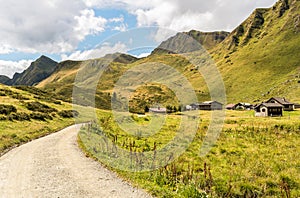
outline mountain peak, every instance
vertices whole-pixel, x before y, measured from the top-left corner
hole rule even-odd
[[[44,55],[42,55],[32,63],[41,62],[50,63],[54,63],[58,64],[59,63],[55,61],[48,57]]]
[[[26,85],[31,86],[39,82],[40,82],[51,75],[55,70],[58,64],[57,62],[53,60],[46,56],[43,55],[35,61],[31,63],[31,65],[25,70],[21,73],[15,73],[13,77],[13,79],[8,80],[7,78],[3,77],[0,78],[0,82],[1,82],[7,85]]]
[[[42,59],[43,60],[44,59],[49,60],[50,58],[44,55],[42,55],[36,60]],[[52,59],[51,58],[51,60],[52,60]]]

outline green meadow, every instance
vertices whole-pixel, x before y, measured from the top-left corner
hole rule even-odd
[[[299,156],[300,148],[300,111],[286,112],[283,117],[271,118],[260,118],[254,117],[254,111],[226,111],[226,117],[222,131],[219,137],[208,154],[200,157],[200,149],[206,136],[211,117],[211,112],[202,111],[189,121],[195,122],[199,121],[198,130],[188,147],[182,154],[171,159],[166,152],[166,158],[156,159],[159,151],[164,149],[169,142],[173,141],[179,128],[178,124],[181,118],[179,114],[168,115],[164,124],[157,133],[143,135],[141,130],[134,132],[130,131],[126,132],[119,127],[114,118],[109,112],[98,111],[98,120],[84,127],[79,134],[79,141],[87,156],[91,156],[118,173],[121,177],[131,182],[135,185],[143,188],[156,197],[300,197],[300,160]],[[150,116],[142,117],[131,115],[132,120],[139,126],[147,126],[155,117]],[[146,171],[147,167],[154,168],[154,171]],[[147,152],[151,153],[148,157],[144,158]]]

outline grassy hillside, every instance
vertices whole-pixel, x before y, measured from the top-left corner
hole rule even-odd
[[[94,86],[98,81],[98,85],[95,97],[96,99],[95,103],[98,108],[106,109],[110,109],[110,103],[112,91],[114,84],[117,80],[125,71],[129,69],[128,63],[134,62],[137,59],[131,56],[122,54],[115,54],[113,55],[108,55],[103,58],[85,61],[66,61],[58,64],[58,69],[51,76],[40,83],[36,86],[39,88],[62,95],[67,98],[71,99],[74,87],[75,88],[81,91],[88,93],[91,89],[93,93]],[[81,101],[77,101],[78,104],[87,105],[91,105],[92,102],[90,98],[95,96],[88,97],[83,97]],[[85,79],[81,79],[75,84],[76,77],[80,78],[79,75]],[[102,74],[100,79],[99,75]]]
[[[292,0],[279,1],[274,7],[267,9],[258,9],[254,11],[252,15],[226,38],[224,42],[211,51],[212,56],[217,63],[224,79],[227,91],[228,100],[232,102],[236,102],[240,100],[257,101],[263,100],[275,96],[284,96],[294,101],[299,102],[300,98],[299,90],[300,86],[300,60],[299,56],[300,46],[300,28],[299,23],[300,17],[300,1]]]
[[[77,112],[72,111],[72,105],[62,100],[61,96],[57,96],[32,87],[9,87],[0,84],[0,155],[7,150],[11,149],[13,147],[37,138],[59,130],[74,123],[73,115],[78,116],[78,119],[84,121],[87,115],[77,115]]]
[[[68,98],[72,97],[73,88],[80,89],[74,82],[78,73],[84,72],[84,79],[81,83],[82,91],[89,92],[93,87],[94,82],[97,82],[97,89],[95,97],[96,99],[96,107],[104,109],[110,109],[111,97],[114,91],[114,86],[122,75],[129,70],[138,66],[143,65],[145,66],[142,73],[146,76],[152,72],[154,66],[164,64],[172,67],[182,73],[193,85],[199,98],[205,100],[209,99],[209,95],[208,90],[201,75],[195,69],[193,65],[179,55],[171,54],[165,54],[155,55],[155,54],[143,59],[137,60],[131,63],[118,62],[105,58],[79,62],[69,61],[60,63],[57,71],[51,76],[36,86],[49,91],[53,91]],[[133,104],[133,109],[144,109],[146,105],[149,106],[159,103],[163,105],[177,105],[172,98],[174,99],[174,93],[165,89],[156,94],[150,92],[153,87],[151,82],[149,87],[144,85],[135,92],[135,96],[133,96],[130,104]],[[132,83],[140,80],[141,76],[133,71],[128,72],[133,72],[128,80]],[[78,104],[89,105],[91,101],[85,101],[84,99]],[[105,69],[101,66],[108,62],[109,66]],[[169,81],[163,76],[161,76],[161,81]],[[177,76],[169,77],[176,81]],[[148,99],[147,103],[143,102]],[[102,77],[98,77],[100,73]],[[127,86],[128,90],[131,86]]]

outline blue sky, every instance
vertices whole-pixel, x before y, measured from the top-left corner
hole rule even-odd
[[[121,52],[132,54],[136,56],[145,56],[150,53],[152,49],[158,45],[164,40],[178,32],[187,31],[194,29],[202,31],[215,31],[222,30],[231,31],[251,14],[256,7],[271,7],[276,0],[203,0],[188,0],[184,1],[176,0],[115,0],[111,1],[105,0],[35,0],[13,1],[0,0],[0,73],[11,77],[16,72],[21,72],[40,56],[45,55],[57,61],[61,61],[69,59],[78,60],[103,57],[107,53]]]

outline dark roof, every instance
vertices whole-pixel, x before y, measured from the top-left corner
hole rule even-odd
[[[283,107],[283,105],[275,103],[262,103],[262,104],[258,106],[261,106],[262,105],[266,107]]]
[[[267,101],[267,103],[271,100],[273,99],[277,101],[279,103],[283,105],[293,105],[293,103],[292,103],[286,99],[284,98],[276,97],[274,97],[270,99]]]
[[[221,105],[224,105],[222,103],[215,101],[206,101],[198,105],[203,106],[208,106],[212,104],[213,103],[217,103]]]

